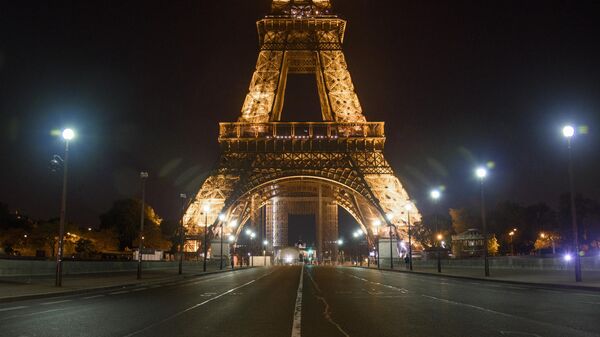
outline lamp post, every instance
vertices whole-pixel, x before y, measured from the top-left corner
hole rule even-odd
[[[395,225],[392,224],[391,221],[393,217],[394,216],[390,213],[386,214],[386,216],[388,221],[389,231],[389,238],[390,258],[390,269],[393,270],[393,246],[392,242],[393,238],[393,233],[392,228],[396,229]]]
[[[231,268],[233,269],[235,268],[234,265],[235,264],[234,259],[234,253],[235,237],[232,235],[230,235],[228,239],[229,243],[233,246],[230,248],[231,256]]]
[[[220,270],[224,269],[223,268],[223,246],[224,226],[224,222],[226,218],[227,217],[223,214],[219,214],[220,226],[220,235],[219,233],[220,239]]]
[[[203,254],[204,252],[203,261],[203,271],[206,272],[207,268],[207,255],[208,249],[207,245],[208,227],[208,213],[210,210],[210,205],[208,204],[204,204],[203,209],[204,215],[205,213],[204,233],[204,237]]]
[[[515,228],[508,233],[510,239],[511,247],[511,256],[514,256],[514,237],[517,231],[517,228]]]
[[[376,249],[377,268],[380,269],[380,265],[379,248],[379,227],[381,223],[379,219],[376,219],[373,223],[375,230],[374,232]]]
[[[411,271],[413,270],[412,253],[412,242],[411,227],[410,216],[410,212],[412,209],[412,204],[408,202],[405,206],[405,208],[407,212],[407,216],[408,236],[409,240],[408,245],[408,254],[409,270]]]
[[[484,241],[483,253],[484,257],[484,275],[488,278],[490,274],[489,272],[488,249],[488,239],[486,219],[485,203],[484,192],[484,179],[487,175],[487,171],[484,167],[480,167],[476,169],[475,173],[477,177],[480,181],[481,209],[481,213]]]
[[[581,267],[578,234],[578,225],[576,219],[576,215],[575,194],[574,190],[573,167],[572,149],[571,140],[575,133],[575,128],[569,125],[567,125],[562,128],[563,136],[567,139],[568,155],[568,168],[570,191],[570,198],[571,216],[573,235],[573,241],[575,253],[575,274],[576,282],[582,282]]]
[[[340,247],[344,244],[342,243],[344,242],[342,238],[339,238],[336,242],[338,246],[338,252],[340,251]],[[343,265],[345,261],[344,260],[344,256],[342,253],[342,265]]]
[[[253,240],[256,236],[256,232],[255,234],[252,230],[247,229],[249,230],[246,230],[246,233],[250,238],[249,250],[248,255],[251,261],[250,262],[250,263],[253,268],[253,251],[252,253],[253,247]]]
[[[66,217],[67,184],[68,174],[68,165],[69,143],[75,136],[75,132],[71,129],[68,128],[62,131],[62,137],[65,142],[65,149],[63,165],[63,183],[61,199],[61,204],[59,226],[59,231],[58,250],[56,260],[56,265],[55,286],[62,287],[62,263],[64,243],[64,229]]]
[[[266,251],[268,243],[268,240],[264,240],[263,243],[263,266],[267,267],[266,266]]]
[[[185,203],[187,196],[186,194],[182,193],[180,194],[181,204],[181,212],[180,229],[179,242],[180,240],[179,249],[179,265],[178,272],[181,276],[182,272],[183,263],[184,247],[184,232],[183,221],[185,209]]]
[[[229,238],[229,242],[233,245],[230,250],[231,252],[231,263],[232,269],[234,269],[234,265],[235,245],[235,237],[234,235],[230,235]],[[229,224],[229,226],[232,230],[236,228],[237,226],[237,222],[236,220],[232,220]]]
[[[441,260],[440,256],[441,252],[440,251],[442,247],[441,245],[443,237],[443,235],[441,234],[437,234],[437,238],[436,236],[438,242],[437,246],[437,267],[438,273],[441,273]]]
[[[433,202],[435,208],[437,208],[437,203],[440,197],[441,197],[441,192],[437,189],[435,189],[430,192],[430,196]],[[441,273],[441,268],[440,247],[438,242],[437,257],[437,261],[438,273]],[[436,230],[437,233],[438,225],[438,221],[437,216],[438,215],[434,214],[434,218]],[[442,239],[438,239],[438,241],[440,240]]]
[[[142,279],[142,264],[143,246],[144,234],[143,236],[144,228],[144,220],[145,196],[145,182],[148,177],[148,172],[142,171],[141,173],[140,171],[141,189],[142,198],[141,201],[140,228],[139,238],[138,264],[137,273],[137,279]]]

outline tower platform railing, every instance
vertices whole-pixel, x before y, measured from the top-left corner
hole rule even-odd
[[[219,140],[248,139],[295,139],[299,140],[306,139],[328,139],[351,138],[385,138],[384,122],[345,123],[329,122],[281,122],[259,123],[229,122],[231,123],[220,123]]]

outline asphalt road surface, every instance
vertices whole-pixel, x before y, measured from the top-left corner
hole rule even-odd
[[[256,268],[206,276],[162,285],[144,286],[101,292],[0,304],[0,336],[225,336],[229,337],[254,336],[293,336],[512,336],[516,337],[537,336],[600,336],[600,293],[579,291],[546,289],[517,285],[350,268],[288,266],[269,268]]]

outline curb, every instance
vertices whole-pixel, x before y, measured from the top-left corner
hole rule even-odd
[[[184,281],[195,278],[216,274],[251,269],[256,267],[247,267],[243,268],[239,268],[204,272],[184,275],[178,275],[159,280],[135,283],[127,283],[109,286],[78,289],[62,291],[41,293],[17,296],[5,297],[0,297],[0,303],[7,303],[19,301],[46,298],[69,296],[105,291],[143,286],[154,285],[173,282],[174,281]]]
[[[356,268],[377,270],[379,271],[393,272],[420,275],[434,277],[442,277],[460,279],[481,281],[488,282],[509,284],[531,286],[531,287],[555,289],[563,289],[580,290],[600,292],[600,287],[594,286],[563,284],[549,283],[529,282],[510,280],[505,280],[486,278],[467,276],[455,275],[440,273],[435,273],[415,271],[383,269],[379,269],[364,267],[354,267]]]

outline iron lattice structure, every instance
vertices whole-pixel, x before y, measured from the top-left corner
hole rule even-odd
[[[293,213],[293,203],[305,203],[300,213],[317,212],[317,250],[322,251],[335,251],[334,245],[337,238],[337,210],[332,211],[330,205],[338,205],[347,210],[361,225],[372,243],[374,235],[386,236],[388,232],[383,225],[395,225],[399,236],[403,237],[408,219],[404,207],[411,202],[407,193],[384,157],[384,122],[367,122],[355,91],[342,49],[346,21],[330,13],[331,6],[328,0],[273,0],[272,13],[257,22],[260,46],[256,67],[238,121],[230,123],[220,123],[219,142],[222,151],[218,167],[205,181],[184,215],[184,221],[191,236],[199,234],[206,219],[215,230],[220,222],[242,224],[255,221],[258,209],[265,206],[267,211],[267,232],[270,244],[279,247],[287,243],[287,222],[281,214]],[[280,122],[288,74],[315,74],[323,121],[318,122]],[[412,224],[420,220],[420,213],[415,208],[410,214]],[[234,228],[224,226],[225,233],[240,234],[241,226]],[[191,241],[188,245],[187,250],[198,249],[198,243]],[[204,214],[205,204],[211,208],[208,214]],[[218,214],[225,214],[225,220],[219,220]],[[324,203],[324,207],[315,204],[315,200]],[[277,211],[278,205],[286,211]]]

